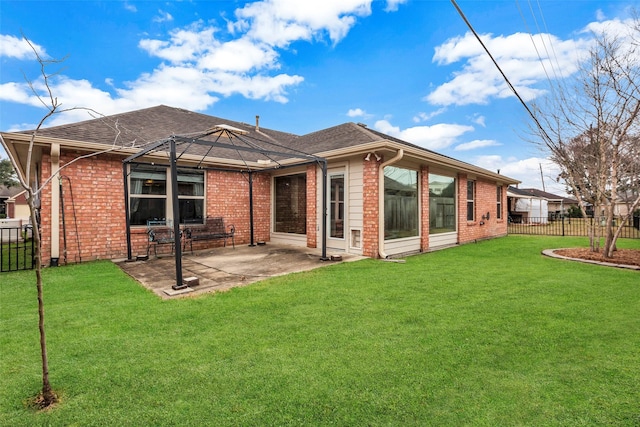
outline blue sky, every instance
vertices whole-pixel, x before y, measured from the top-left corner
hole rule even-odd
[[[50,86],[64,107],[86,107],[106,115],[163,104],[250,123],[260,114],[260,126],[302,134],[350,121],[365,123],[370,127],[449,156],[490,169],[523,181],[521,187],[542,188],[541,166],[547,191],[563,193],[563,185],[556,183],[557,169],[529,138],[530,117],[511,92],[450,1],[371,0],[156,1],[0,1],[0,131],[33,129],[45,112],[25,81],[25,75],[41,90],[39,67],[21,34],[27,37],[45,58],[65,60],[48,68],[49,73],[57,72]],[[628,19],[635,2],[575,0],[571,1],[495,1],[461,0],[457,3],[526,102],[540,101],[558,79],[575,77],[579,55],[587,49],[591,30]],[[76,110],[55,117],[46,124],[54,125],[92,118],[83,110]]]

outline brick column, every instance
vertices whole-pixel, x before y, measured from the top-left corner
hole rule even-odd
[[[318,197],[317,182],[318,168],[316,164],[307,166],[307,177],[306,182],[307,190],[306,198],[307,202],[306,219],[307,247],[312,248],[316,248],[318,239],[318,214],[321,210],[321,202]]]
[[[466,242],[469,238],[469,234],[471,233],[470,228],[471,227],[467,221],[467,175],[465,174],[459,173],[457,177],[457,212],[458,243]]]
[[[421,187],[421,213],[420,217],[421,225],[421,240],[420,247],[423,252],[429,250],[429,170],[428,166],[422,166],[420,171]]]
[[[372,258],[378,258],[379,226],[379,201],[380,189],[378,188],[379,172],[379,162],[372,160],[367,161],[363,159],[363,234],[362,239],[363,255]]]

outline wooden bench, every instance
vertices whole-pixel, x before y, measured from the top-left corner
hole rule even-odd
[[[147,257],[149,256],[151,247],[154,247],[154,254],[157,258],[157,246],[162,245],[171,244],[171,253],[173,254],[175,242],[174,230],[170,221],[163,220],[157,221],[151,221],[147,221],[148,246],[147,247]]]
[[[223,240],[226,248],[227,239],[231,239],[232,246],[235,248],[235,243],[234,239],[235,229],[234,225],[225,226],[224,219],[221,217],[207,217],[203,226],[191,226],[184,229],[184,246],[186,250],[186,245],[188,242],[192,253],[193,251],[193,241],[216,240]]]

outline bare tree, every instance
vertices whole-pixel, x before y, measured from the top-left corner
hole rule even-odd
[[[572,86],[557,86],[544,104],[533,106],[538,126],[533,132],[549,152],[551,159],[559,165],[562,171],[561,176],[577,199],[582,209],[586,211],[587,204],[592,205],[595,215],[601,217],[604,222],[604,230],[600,226],[600,221],[594,221],[590,230],[590,246],[593,251],[600,251],[600,238],[604,237],[603,255],[612,258],[616,241],[622,228],[640,202],[638,195],[638,175],[640,123],[640,50],[638,44],[630,41],[639,39],[640,32],[637,20],[627,27],[628,34],[613,34],[606,31],[594,35],[594,42],[586,59],[582,62],[579,75]],[[636,197],[628,202],[630,209],[624,220],[614,226],[614,208],[622,193],[627,197]]]
[[[37,404],[43,408],[51,406],[57,402],[58,398],[51,386],[49,379],[49,368],[45,326],[41,253],[41,236],[39,227],[38,210],[40,193],[62,170],[80,159],[111,151],[117,148],[116,143],[119,139],[119,133],[117,121],[112,127],[116,135],[112,146],[102,151],[92,153],[78,157],[60,167],[57,173],[52,175],[38,186],[38,181],[34,176],[34,148],[37,136],[46,121],[54,115],[73,110],[83,109],[93,113],[91,109],[75,107],[63,109],[57,98],[53,95],[50,82],[55,73],[47,74],[47,66],[63,62],[63,60],[47,59],[42,58],[31,42],[25,36],[24,38],[33,51],[40,66],[40,72],[43,79],[46,92],[44,96],[37,92],[32,82],[26,79],[33,93],[41,102],[47,111],[31,134],[28,147],[25,169],[22,170],[3,139],[0,139],[16,172],[19,183],[26,191],[27,202],[30,210],[31,223],[34,228],[33,236],[35,249],[34,257],[38,307],[38,320],[42,367],[42,390],[36,398]]]

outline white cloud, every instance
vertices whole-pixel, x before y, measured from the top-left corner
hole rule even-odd
[[[0,58],[4,57],[15,58],[21,60],[30,60],[35,59],[35,54],[32,48],[24,38],[20,38],[9,35],[0,34]],[[41,46],[31,41],[33,47],[41,57],[45,58],[46,54],[45,49]]]
[[[374,129],[389,135],[428,149],[435,150],[443,149],[455,143],[459,137],[467,132],[473,131],[474,127],[454,124],[437,124],[430,126],[418,126],[407,128],[403,130],[396,126],[393,126],[388,120],[378,120],[374,125]]]
[[[231,26],[237,31],[247,31],[247,36],[254,40],[278,47],[286,47],[292,42],[298,40],[310,40],[316,37],[322,37],[322,33],[327,33],[334,44],[343,39],[359,17],[371,15],[371,0],[309,0],[305,1],[293,0],[265,0],[248,4],[235,12],[238,21]]]
[[[498,155],[492,155],[488,156],[477,156],[473,163],[488,170],[497,171],[501,174],[521,181],[520,188],[534,188],[542,190],[544,188],[548,192],[559,195],[565,195],[565,187],[563,183],[556,181],[561,169],[554,163],[547,158],[531,157],[523,159],[511,158],[505,159]],[[544,186],[541,178],[544,177]]]
[[[413,117],[413,122],[418,123],[430,120],[430,119],[439,115],[445,112],[446,108],[443,107],[429,113],[421,112],[420,112]]]
[[[247,72],[256,69],[272,69],[279,68],[277,61],[278,56],[277,52],[270,47],[263,44],[253,43],[245,39],[239,39],[223,43],[202,55],[197,64],[199,68],[213,70],[222,70],[238,72]]]
[[[363,110],[359,108],[354,108],[356,109],[349,109],[347,113],[347,116],[350,117],[364,117],[366,116],[366,112]]]
[[[506,36],[482,35],[481,38],[502,70],[524,100],[528,101],[546,93],[543,85],[547,84],[547,78],[555,79],[565,77],[578,71],[578,61],[589,44],[589,39],[561,40],[550,34],[531,35],[522,33],[516,33]],[[454,72],[450,80],[442,84],[423,99],[435,105],[452,105],[486,104],[492,99],[510,97],[514,95],[493,63],[476,38],[470,32],[462,36],[451,38],[436,48],[433,61],[442,66],[463,62],[462,68]],[[546,49],[550,45],[553,49]]]
[[[133,13],[137,12],[137,9],[135,5],[131,4],[126,1],[125,1],[123,6],[125,10],[130,11],[128,12],[133,12]]]
[[[480,115],[476,114],[471,119],[472,122],[479,125],[483,127],[486,127],[486,122],[485,124],[486,119],[485,116]]]
[[[202,54],[221,44],[214,39],[214,33],[215,29],[211,27],[202,28],[202,22],[197,22],[184,29],[178,29],[170,32],[170,39],[167,41],[148,39],[141,39],[138,46],[152,55],[173,63],[179,63],[187,61],[194,61]]]
[[[494,146],[500,146],[501,144],[494,140],[475,140],[457,145],[454,149],[456,151],[467,151],[482,148]]]
[[[399,6],[399,5],[403,4],[407,2],[407,0],[387,0],[387,2],[386,6],[384,10],[387,12],[393,12],[398,10]]]
[[[173,16],[169,13],[165,11],[162,10],[158,10],[158,15],[153,18],[152,21],[156,23],[160,23],[173,21]]]
[[[99,89],[86,80],[72,80],[61,74],[50,79],[50,87],[65,108],[82,107],[92,108],[105,115],[165,103],[170,99],[172,105],[193,110],[205,110],[222,97],[238,95],[251,99],[258,99],[287,103],[289,91],[305,80],[302,76],[276,72],[281,68],[280,53],[288,48],[291,43],[301,40],[312,42],[328,38],[334,45],[343,39],[359,19],[371,14],[371,0],[262,0],[247,4],[237,9],[232,19],[226,19],[226,29],[217,28],[200,21],[170,31],[165,37],[143,38],[138,42],[138,47],[161,62],[153,69],[142,73],[134,80],[118,85],[109,75],[103,78],[110,90]],[[24,82],[9,83],[1,85],[0,100],[36,106],[42,106]],[[28,45],[13,36],[0,36],[0,55],[24,59],[29,58]],[[52,125],[87,119],[86,112],[78,111],[56,116]],[[174,20],[172,14],[160,9],[153,20],[160,23]],[[404,0],[387,0],[387,10],[395,10]],[[132,12],[138,10],[125,1],[124,8]],[[42,90],[42,82],[35,82],[38,87]],[[43,54],[44,49],[34,44]]]

